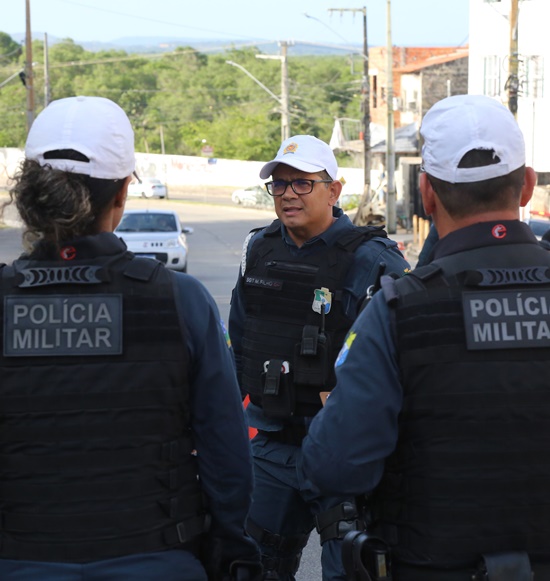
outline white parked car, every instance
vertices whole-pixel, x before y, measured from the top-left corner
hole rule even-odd
[[[162,180],[152,177],[142,177],[141,182],[135,180],[130,183],[128,189],[128,195],[147,198],[168,198],[168,193],[167,186],[160,181]]]
[[[152,210],[126,210],[115,232],[126,244],[129,250],[137,256],[157,259],[171,269],[187,273],[188,249],[186,234],[192,233],[194,229],[187,227],[182,227],[179,217],[175,212],[166,210]]]
[[[233,192],[231,197],[233,202],[240,205],[246,206],[269,207],[273,207],[273,199],[267,192],[266,188],[261,185],[255,185],[245,188],[238,189]]]

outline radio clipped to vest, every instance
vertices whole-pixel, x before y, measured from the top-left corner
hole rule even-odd
[[[331,348],[329,336],[325,332],[325,304],[321,308],[321,327],[313,325],[304,325],[302,333],[301,341],[295,345],[292,363],[278,359],[273,359],[264,363],[264,371],[262,375],[263,389],[263,408],[265,414],[272,417],[287,418],[293,415],[295,411],[295,385],[301,385],[320,389],[327,386],[330,378],[331,364]]]
[[[331,368],[331,353],[330,338],[325,332],[325,318],[326,304],[321,305],[321,327],[310,325],[305,325],[302,334],[301,342],[295,345],[294,354],[294,370],[293,375],[295,384],[298,384],[322,388],[327,386],[329,381]]]

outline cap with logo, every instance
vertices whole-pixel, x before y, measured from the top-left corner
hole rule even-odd
[[[119,105],[106,98],[89,96],[76,96],[53,101],[39,114],[32,125],[27,138],[25,149],[26,158],[37,161],[41,166],[49,165],[53,168],[71,173],[83,174],[95,178],[113,180],[125,178],[131,175],[135,169],[134,133],[127,115]],[[46,154],[63,150],[73,150],[85,156],[89,160],[61,159]]]
[[[427,112],[422,122],[420,132],[424,140],[422,151],[422,158],[425,171],[436,178],[452,183],[467,183],[486,180],[506,175],[525,164],[525,147],[523,135],[512,113],[503,105],[491,97],[476,95],[457,95],[439,101]],[[459,167],[459,163],[465,154],[473,150],[490,150],[500,162],[482,167]]]
[[[337,178],[338,168],[337,162],[333,152],[329,145],[314,136],[306,135],[296,135],[283,141],[275,158],[263,166],[259,174],[261,179],[267,179],[271,175],[278,164],[281,163],[307,173],[317,173],[325,170],[334,181]]]

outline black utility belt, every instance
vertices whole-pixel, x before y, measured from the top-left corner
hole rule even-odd
[[[258,430],[258,433],[270,440],[289,445],[301,446],[302,441],[307,434],[307,426],[297,425],[295,426],[287,426],[278,431],[272,431]]]

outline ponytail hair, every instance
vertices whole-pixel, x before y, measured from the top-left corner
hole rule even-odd
[[[25,226],[23,237],[23,245],[29,252],[37,241],[42,240],[59,245],[63,242],[74,238],[98,233],[98,220],[123,185],[125,180],[109,180],[94,178],[85,175],[54,169],[47,164],[42,166],[36,161],[25,158],[13,179],[14,184],[10,189],[10,201],[2,207],[2,212],[7,204],[14,203]],[[52,157],[59,158],[59,152],[51,152]],[[82,156],[77,151],[73,155]],[[61,152],[66,156],[68,152]]]

